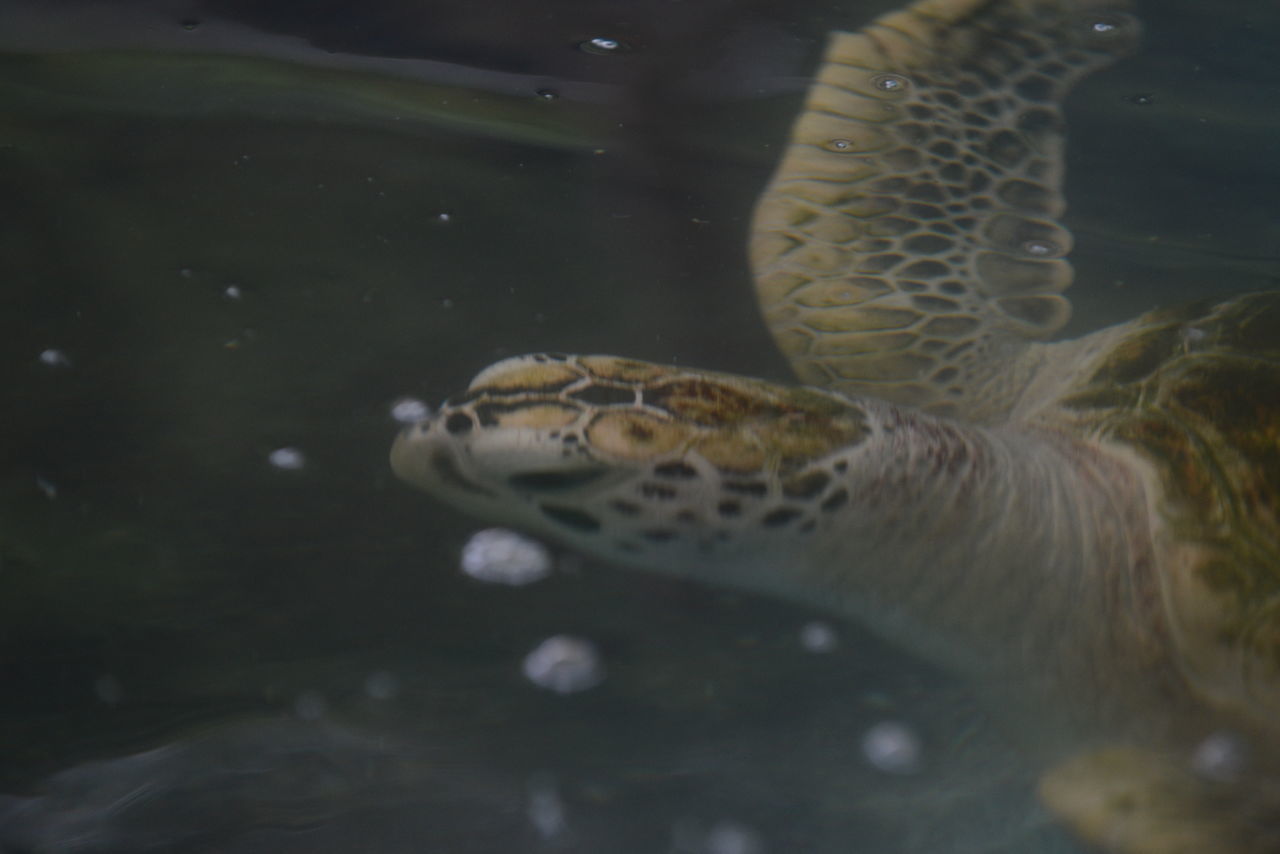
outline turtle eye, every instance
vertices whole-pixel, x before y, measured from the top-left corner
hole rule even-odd
[[[457,412],[448,416],[444,423],[445,430],[451,435],[461,435],[469,432],[474,428],[474,423],[472,419],[467,413]]]

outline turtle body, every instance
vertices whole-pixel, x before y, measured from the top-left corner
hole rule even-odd
[[[806,386],[789,387],[743,377],[604,356],[530,355],[491,365],[432,418],[404,430],[391,450],[397,475],[478,516],[522,526],[619,563],[789,598],[843,614],[967,678],[990,706],[1031,736],[1045,768],[1040,791],[1045,805],[1087,841],[1117,854],[1263,854],[1280,851],[1280,292],[1170,308],[1070,341],[1047,342],[1068,316],[1070,235],[1062,224],[1062,101],[1073,82],[1134,48],[1139,27],[1122,3],[1096,0],[922,0],[852,33],[835,33],[773,180],[759,201],[750,242],[758,298],[768,327]]]

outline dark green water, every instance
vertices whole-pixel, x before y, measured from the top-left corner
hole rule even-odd
[[[270,3],[72,5],[58,9],[0,0],[0,352],[8,393],[0,440],[0,792],[34,801],[0,851],[738,852],[1074,852],[1032,804],[1030,773],[954,684],[844,625],[837,650],[817,656],[798,641],[810,612],[559,557],[553,578],[523,590],[480,585],[458,572],[458,552],[476,524],[394,482],[387,468],[392,401],[411,394],[434,404],[495,358],[527,351],[609,352],[779,378],[787,376],[754,312],[742,248],[747,218],[827,28],[853,27],[893,4],[820,2],[464,4],[309,7]],[[1260,2],[1148,3],[1145,52],[1085,82],[1070,105],[1069,224],[1077,238],[1074,334],[1180,299],[1274,287],[1280,272],[1275,190],[1280,184],[1280,12]],[[543,638],[566,632],[593,640],[609,672],[601,686],[567,698],[538,689],[521,676],[520,659]],[[861,733],[884,719],[908,723],[921,737],[922,765],[915,775],[885,775],[864,762]],[[564,831],[544,839],[525,812],[554,790],[564,812]],[[630,51],[596,56],[573,46],[600,34],[624,40]],[[307,462],[298,472],[271,467],[269,453],[297,447]],[[746,832],[758,847],[715,848],[716,827]],[[396,66],[360,64],[359,56],[406,57]],[[469,67],[451,74],[423,60]]]

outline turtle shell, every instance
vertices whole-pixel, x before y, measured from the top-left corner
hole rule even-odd
[[[1093,439],[1134,449],[1152,465],[1160,482],[1151,506],[1156,515],[1157,575],[1169,627],[1180,663],[1194,686],[1208,697],[1274,729],[1280,723],[1280,291],[1247,295],[1221,304],[1202,302],[1153,312],[1127,325],[1112,347],[1095,360],[1061,400],[1069,420]]]

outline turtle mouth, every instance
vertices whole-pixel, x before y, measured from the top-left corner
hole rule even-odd
[[[525,472],[511,475],[507,479],[508,485],[517,491],[551,493],[564,492],[598,482],[607,474],[609,468],[602,466],[591,466],[574,469],[559,469]]]
[[[498,497],[496,493],[468,479],[462,472],[452,454],[441,448],[432,453],[429,459],[429,464],[433,472],[439,477],[440,481],[452,487],[472,494],[494,499]]]

